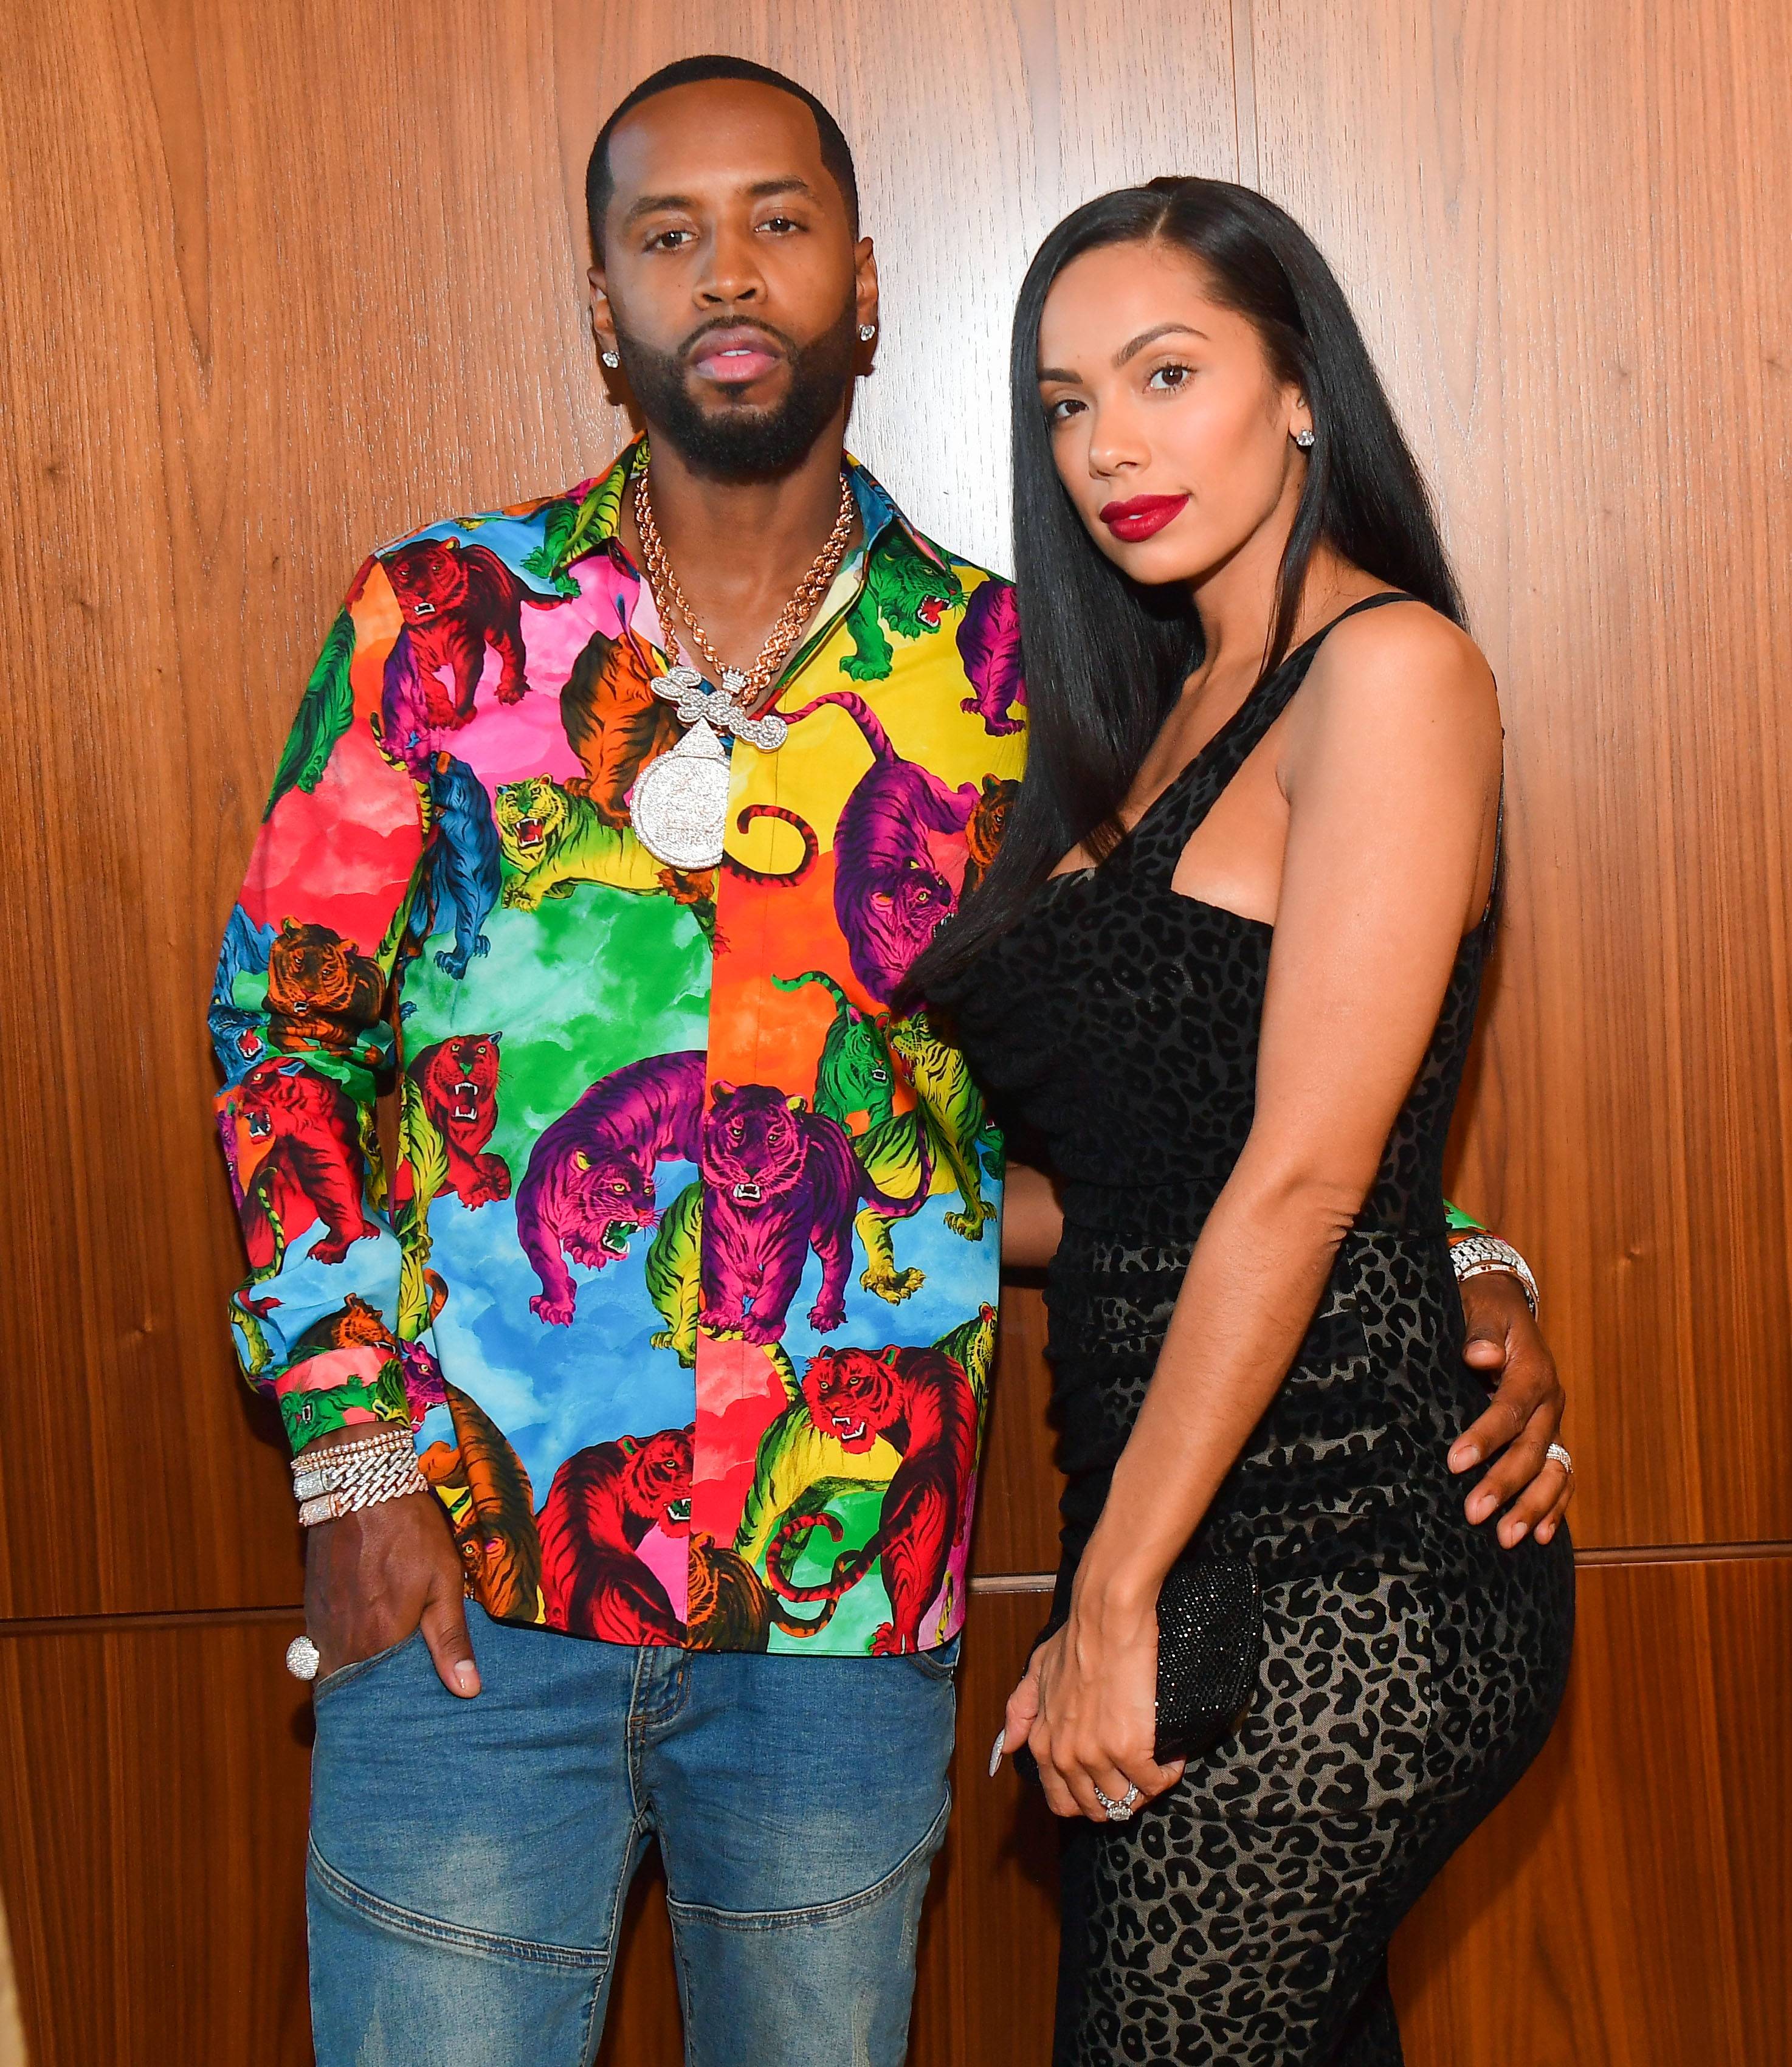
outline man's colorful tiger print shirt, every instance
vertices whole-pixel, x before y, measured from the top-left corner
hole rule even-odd
[[[637,444],[602,479],[525,508],[432,526],[367,560],[330,631],[294,725],[218,970],[211,1025],[227,1078],[217,1111],[251,1265],[230,1317],[249,1379],[278,1399],[294,1447],[347,1423],[408,1418],[480,1602],[493,1614],[619,1642],[857,1654],[935,1647],[958,1630],[997,1304],[1002,1149],[961,1060],[919,1014],[892,1014],[898,981],[989,856],[1023,757],[1024,729],[1012,591],[922,539],[863,469],[851,469],[866,544],[841,571],[779,694],[789,737],[775,753],[733,745],[726,859],[705,875],[665,869],[633,835],[626,800],[642,767],[681,736],[673,709],[650,688],[666,664],[651,596],[614,535]],[[376,1088],[396,1078],[398,1153],[387,1184],[375,1124]]]

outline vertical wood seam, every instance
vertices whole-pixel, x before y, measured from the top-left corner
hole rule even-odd
[[[1259,183],[1252,14],[1252,0],[1231,0],[1231,33],[1236,175],[1239,183],[1255,189]]]

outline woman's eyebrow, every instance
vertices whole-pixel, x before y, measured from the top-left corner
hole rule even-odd
[[[1112,363],[1116,370],[1123,367],[1152,343],[1167,335],[1179,334],[1210,342],[1208,334],[1193,326],[1171,320],[1140,334],[1117,351]],[[1036,377],[1040,383],[1053,382],[1076,384],[1080,377],[1072,371],[1058,368],[1044,368],[1039,370]]]
[[[1170,320],[1139,334],[1115,354],[1113,363],[1117,369],[1124,366],[1150,343],[1166,335],[1180,334],[1198,338],[1208,342],[1207,335],[1192,326]]]

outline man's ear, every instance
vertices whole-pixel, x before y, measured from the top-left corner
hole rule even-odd
[[[614,319],[608,294],[606,274],[602,266],[594,265],[588,270],[587,275],[593,335],[600,354],[615,354],[617,350]]]
[[[855,315],[857,324],[878,326],[880,321],[878,278],[876,258],[871,238],[860,238],[855,249]]]

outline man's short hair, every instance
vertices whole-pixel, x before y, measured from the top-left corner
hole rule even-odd
[[[588,162],[586,185],[589,227],[594,257],[601,263],[603,257],[603,220],[614,190],[608,152],[611,137],[620,120],[644,102],[675,87],[707,80],[739,80],[770,87],[797,99],[809,110],[817,124],[822,161],[842,193],[854,237],[858,229],[858,195],[853,154],[837,121],[827,108],[805,87],[777,71],[736,56],[714,54],[690,57],[667,65],[637,85],[614,109],[599,131]]]

